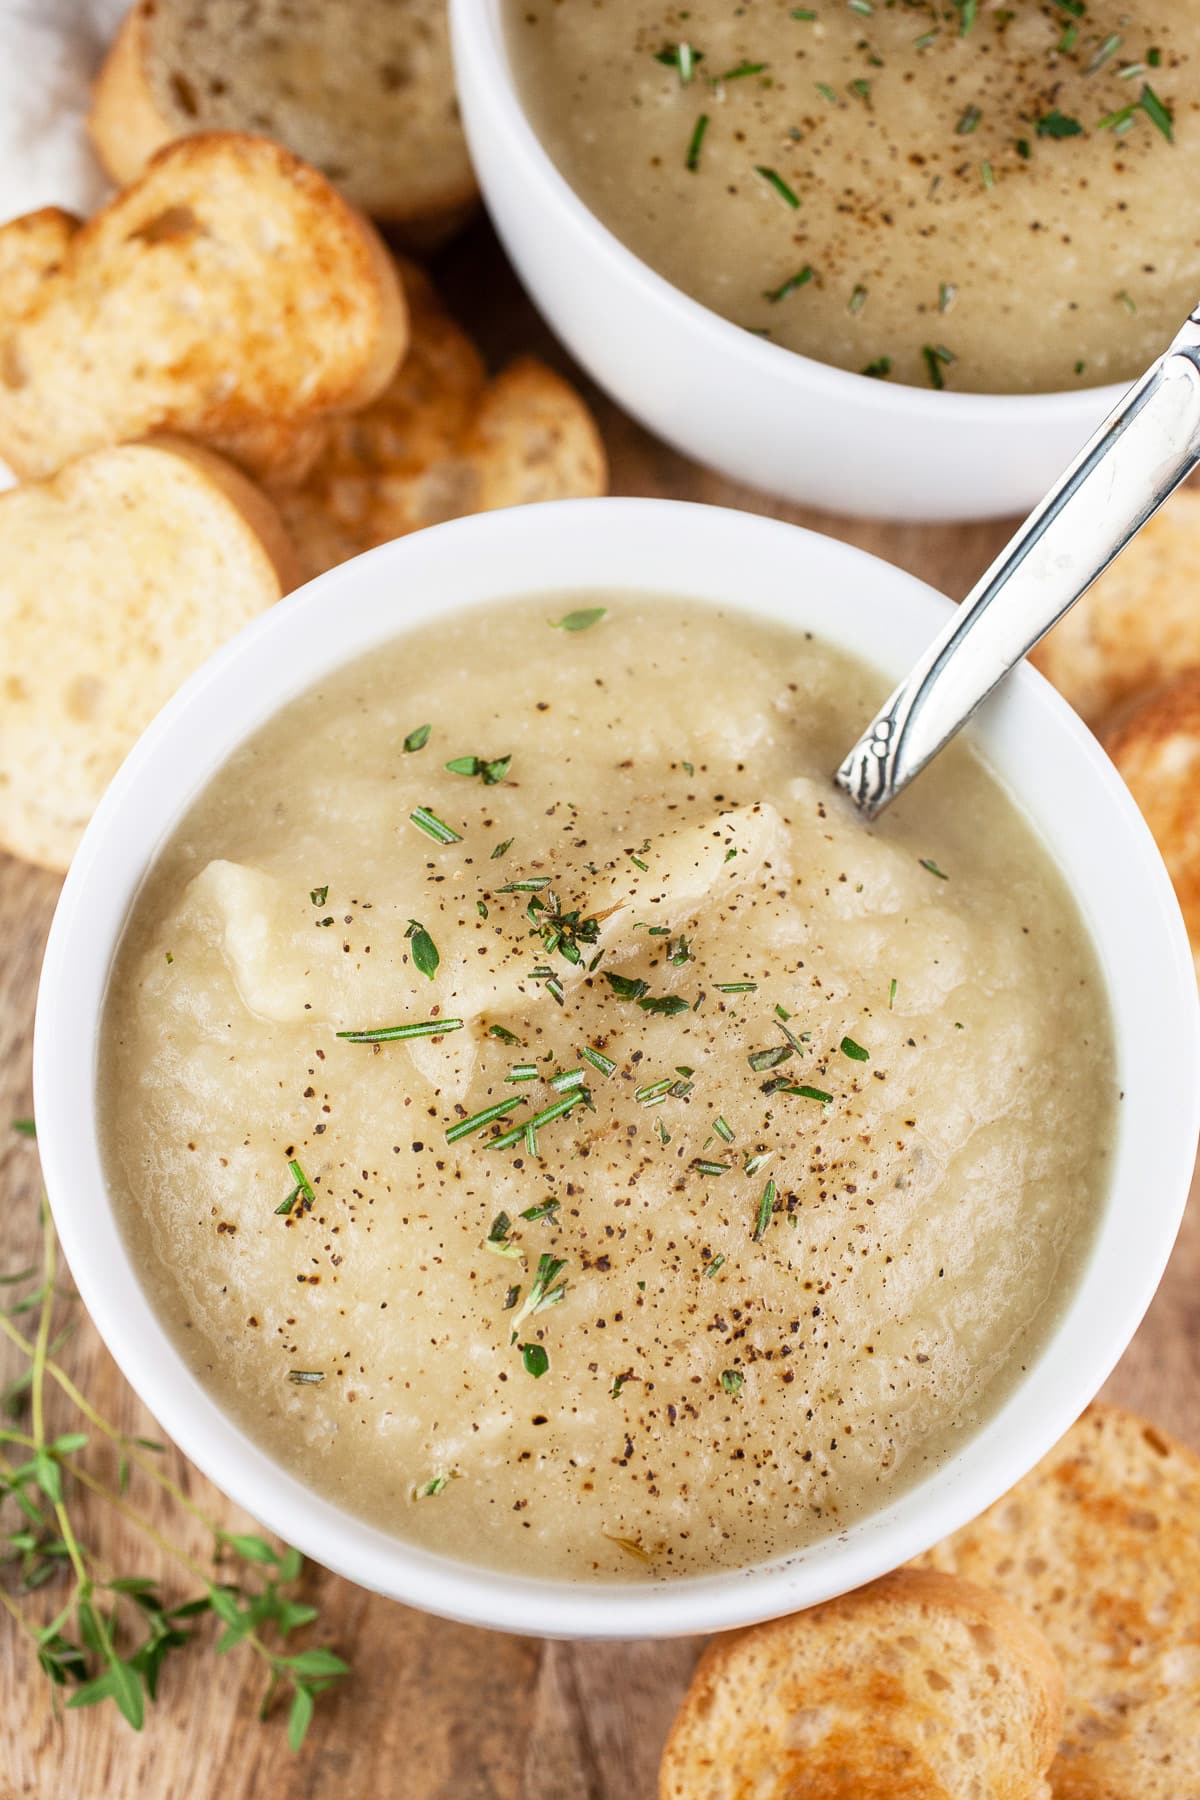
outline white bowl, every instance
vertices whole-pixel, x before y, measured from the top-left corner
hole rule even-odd
[[[627,411],[682,452],[733,478],[781,497],[843,513],[921,520],[950,520],[1028,512],[1116,403],[1124,384],[1042,395],[983,395],[911,388],[838,369],[764,341],[693,301],[638,259],[587,209],[552,163],[522,110],[502,30],[502,0],[449,0],[459,103],[480,186],[506,250],[538,307],[578,361]]]
[[[237,1502],[305,1553],[357,1582],[411,1604],[485,1626],[561,1635],[663,1635],[726,1628],[809,1605],[891,1569],[979,1513],[1049,1449],[1094,1394],[1133,1333],[1158,1283],[1178,1227],[1192,1169],[1200,1104],[1197,1006],[1192,961],[1171,886],[1148,832],[1121,782],[1088,731],[1038,674],[1023,666],[970,728],[1062,868],[1092,933],[1112,999],[1121,1091],[1113,1175],[1093,1249],[1053,1336],[1001,1409],[941,1468],[885,1508],[824,1543],[766,1565],[671,1583],[591,1585],[498,1574],[427,1553],[356,1519],[276,1464],[213,1400],[183,1360],[140,1286],[105,1184],[96,1124],[97,1026],[113,955],[140,881],[184,810],[247,735],[337,665],[458,606],[542,591],[621,590],[690,596],[793,622],[899,676],[943,624],[951,603],[909,576],[842,543],[756,516],[664,501],[599,500],[530,507],[462,519],[400,540],[331,572],[269,611],[213,657],[170,702],[135,748],[99,807],[69,873],[50,935],[38,1003],[33,1075],[40,1147],[55,1224],[86,1307],[125,1375],[182,1450]]]

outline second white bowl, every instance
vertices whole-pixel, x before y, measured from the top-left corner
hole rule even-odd
[[[1021,513],[1033,507],[1117,401],[1122,384],[1053,394],[995,395],[930,391],[883,382],[821,363],[758,338],[695,302],[640,261],[588,210],[556,168],[523,112],[504,40],[501,0],[450,0],[458,93],[466,132],[488,209],[522,281],[555,331],[593,378],[632,415],[679,450],[718,471],[783,499],[852,514],[922,520],[949,520]]]

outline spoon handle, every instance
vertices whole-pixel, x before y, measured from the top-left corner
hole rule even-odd
[[[979,581],[903,683],[894,692],[837,771],[836,780],[866,817],[875,818],[964,724],[1005,674],[1044,636],[1107,567],[1200,460],[1200,306],[1167,349],[1129,391]]]

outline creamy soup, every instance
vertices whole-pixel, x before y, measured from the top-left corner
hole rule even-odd
[[[939,4],[926,0],[823,0],[802,8],[786,0],[690,0],[683,8],[645,0],[506,0],[509,44],[524,101],[545,146],[584,201],[632,250],[681,289],[743,327],[823,361],[906,383],[1000,392],[1072,389],[1135,376],[1174,334],[1200,295],[1200,222],[1183,198],[1200,184],[1200,8],[1095,0],[1083,4]]]
[[[603,596],[504,603],[416,629],[291,704],[235,756],[185,817],[141,892],[114,970],[99,1060],[109,1180],[142,1275],[190,1365],[255,1439],[320,1491],[401,1536],[470,1560],[554,1576],[655,1578],[750,1563],[823,1538],[925,1475],[998,1406],[1059,1315],[1102,1200],[1115,1095],[1109,1014],[1088,938],[1052,864],[997,782],[962,743],[952,750],[871,830],[833,789],[828,773],[882,696],[880,679],[839,652],[779,624],[669,599]]]

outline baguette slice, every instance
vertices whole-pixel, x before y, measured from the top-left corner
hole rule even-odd
[[[1055,1800],[1189,1800],[1200,1794],[1200,1457],[1138,1417],[1107,1406],[1092,1406],[1038,1468],[977,1520],[929,1553],[922,1562],[1004,1590],[1036,1622],[1059,1657],[1066,1680],[1067,1708],[1062,1744],[1049,1774]]]
[[[62,215],[34,215],[0,228],[0,265],[8,274],[0,315],[0,456],[25,478],[42,478],[89,450],[165,431],[176,432],[228,450],[259,475],[294,464],[296,437],[328,417],[366,405],[389,383],[406,342],[406,317],[393,266],[375,233],[317,173],[274,144],[242,134],[194,136],[161,152],[142,178],[83,226]]]
[[[519,358],[490,383],[478,350],[444,310],[427,276],[413,263],[399,263],[411,326],[410,350],[387,391],[372,406],[330,428],[325,448],[302,484],[277,496],[285,522],[310,577],[359,553],[430,524],[466,514],[538,500],[596,495],[605,492],[607,469],[604,448],[587,406],[568,383],[533,357]]]
[[[1200,488],[1193,486],[1179,490],[1035,650],[1031,659],[1093,728],[1140,691],[1157,686],[1187,668],[1200,667]]]
[[[1102,740],[1108,753],[1130,789],[1151,830],[1171,876],[1189,934],[1197,972],[1200,980],[1200,806],[1196,803],[1200,781],[1200,669],[1192,669],[1145,696],[1120,713]]]
[[[65,870],[94,807],[137,737],[178,686],[211,652],[294,585],[295,561],[273,506],[239,471],[207,451],[164,441],[93,452],[49,480],[0,494],[0,848],[52,869]]]
[[[256,131],[275,138],[323,172],[355,205],[378,219],[415,228],[426,243],[437,227],[453,228],[472,209],[476,187],[457,111],[444,0],[415,0],[385,5],[371,0],[220,0],[141,0],[126,17],[98,78],[89,127],[101,161],[118,184],[135,179],[156,149],[184,135],[212,129]]]
[[[702,1656],[666,1746],[660,1773],[659,1800],[1046,1800],[1045,1772],[1053,1757],[1062,1718],[1062,1675],[1044,1639],[1009,1602],[967,1582],[926,1571],[905,1570],[804,1613],[712,1641]]]

